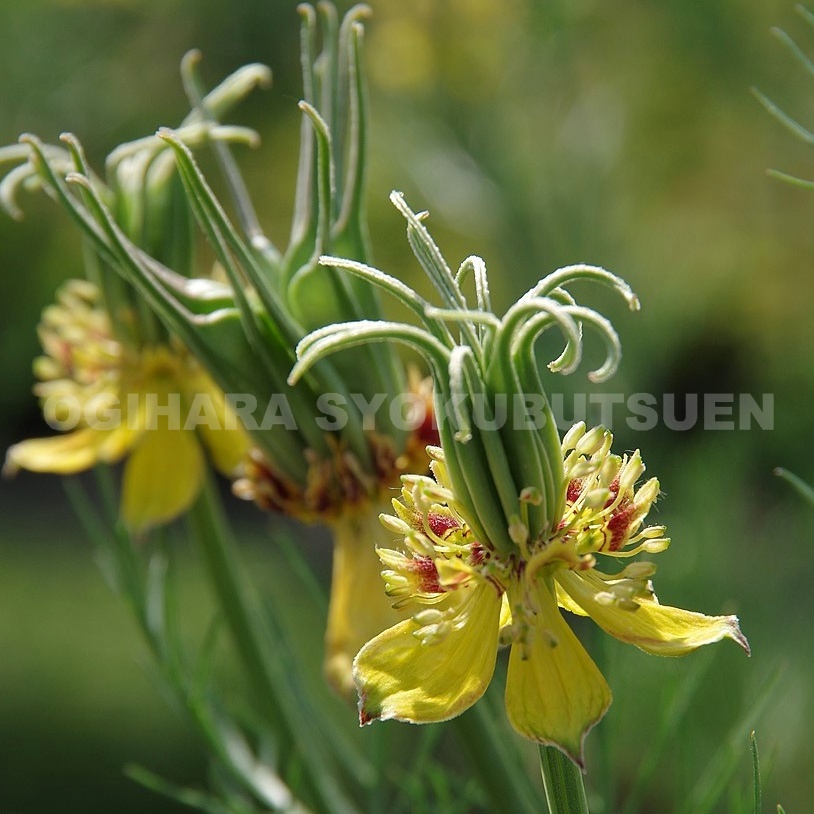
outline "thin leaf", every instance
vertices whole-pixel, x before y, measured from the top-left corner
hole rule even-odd
[[[283,307],[276,292],[272,290],[269,281],[258,266],[256,260],[232,225],[199,168],[190,150],[174,131],[162,127],[158,132],[158,137],[168,142],[175,152],[183,180],[189,191],[189,202],[193,204],[201,226],[213,242],[213,246],[223,252],[222,262],[231,263],[227,249],[235,255],[245,276],[258,293],[266,309],[285,336],[292,340],[302,335],[303,330]],[[232,280],[233,288],[238,289],[238,279]],[[238,276],[235,270],[232,275]]]
[[[589,380],[596,383],[604,382],[614,375],[621,361],[622,353],[621,344],[618,335],[609,320],[592,309],[576,306],[564,306],[566,312],[581,323],[594,328],[606,345],[606,358],[601,367],[588,373]]]
[[[766,174],[776,179],[804,189],[810,190],[814,189],[814,181],[812,181],[791,175],[778,170],[771,169],[767,169]]]
[[[427,305],[424,312],[424,316],[444,322],[459,323],[469,322],[495,330],[499,327],[501,323],[500,319],[491,312],[471,309],[449,309],[439,308]]]
[[[459,269],[455,277],[456,283],[460,288],[471,271],[474,275],[477,307],[480,311],[487,312],[492,311],[488,277],[484,260],[478,256],[472,255],[464,260]]]
[[[783,111],[767,97],[756,88],[751,88],[751,92],[760,103],[767,111],[772,116],[791,132],[803,141],[809,144],[814,144],[814,134]]]
[[[789,35],[781,29],[776,27],[771,29],[771,33],[779,39],[789,50],[811,76],[814,76],[814,64]],[[798,5],[798,11],[802,8]]]
[[[298,267],[306,252],[315,232],[316,184],[314,134],[313,129],[306,116],[302,116],[300,146],[294,209],[289,244],[284,257],[284,266],[290,270]],[[316,15],[312,6],[302,2],[297,8],[302,18],[300,40],[301,63],[303,83],[303,96],[305,101],[311,104],[315,104],[314,59],[316,28]]]
[[[343,180],[342,198],[335,230],[340,234],[348,229],[362,248],[367,246],[368,240],[365,223],[365,203],[364,199],[367,144],[367,94],[361,50],[364,30],[360,20],[370,15],[370,8],[361,4],[353,7],[343,19],[340,31],[340,45],[344,45],[340,52],[340,61],[346,62],[347,85],[347,109],[344,103],[345,93],[342,79],[345,73],[341,69],[337,116],[348,113],[347,154],[339,157],[345,160],[347,167],[337,167],[338,172],[342,172]],[[338,134],[343,133],[344,122],[337,120]],[[364,250],[366,256],[370,251]]]
[[[773,473],[788,483],[809,503],[814,507],[814,489],[799,477],[785,469],[781,468],[776,468]]]
[[[328,599],[323,588],[317,580],[312,569],[303,555],[301,547],[295,544],[289,536],[280,532],[275,538],[275,543],[281,550],[290,568],[307,589],[310,601],[322,612],[326,614],[328,607]]]
[[[516,356],[530,353],[540,334],[553,324],[557,326],[566,342],[566,347],[562,354],[548,366],[553,370],[567,376],[576,370],[582,359],[582,335],[581,326],[563,306],[548,298],[523,298],[509,309],[495,338],[495,359],[499,358],[504,363],[513,368]]]

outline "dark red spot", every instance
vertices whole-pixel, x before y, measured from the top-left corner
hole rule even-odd
[[[460,524],[451,515],[434,512],[428,513],[428,524],[431,531],[438,537],[443,538],[450,531],[460,528]]]
[[[380,712],[372,712],[367,710],[365,706],[366,705],[367,697],[365,693],[361,693],[359,705],[359,720],[360,726],[364,726],[379,718],[381,714]]]
[[[605,508],[610,507],[616,499],[619,493],[620,481],[618,475],[609,486],[609,497],[605,504]]]
[[[438,571],[433,560],[429,557],[420,556],[416,556],[413,560],[414,569],[419,578],[419,587],[421,592],[426,593],[440,593],[445,590],[440,584]]]
[[[607,524],[607,530],[610,536],[606,547],[611,551],[616,551],[620,549],[626,541],[630,527],[634,519],[635,513],[635,505],[628,500],[623,500],[619,507],[615,510]]]
[[[567,489],[567,494],[566,498],[569,503],[575,503],[581,494],[583,489],[583,483],[581,479],[574,479],[569,482]]]
[[[473,542],[471,549],[471,565],[480,565],[484,561],[485,555],[485,551],[482,545],[477,542]]]

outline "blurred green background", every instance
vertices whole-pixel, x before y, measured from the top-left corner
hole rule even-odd
[[[400,187],[413,207],[431,209],[433,233],[451,263],[475,252],[487,259],[497,307],[502,309],[546,272],[569,262],[601,264],[625,276],[640,296],[644,311],[634,316],[588,293],[616,321],[626,357],[606,392],[774,394],[773,430],[633,432],[622,419],[615,428],[618,449],[639,448],[667,494],[656,515],[669,527],[674,546],[660,557],[656,585],[661,601],[714,613],[737,613],[754,651],[749,661],[730,644],[717,647],[644,810],[665,812],[704,771],[740,719],[757,728],[768,774],[766,803],[783,802],[789,812],[809,810],[814,788],[805,744],[814,726],[811,560],[814,512],[771,473],[780,464],[814,482],[811,435],[814,392],[814,229],[814,194],[766,177],[766,166],[814,177],[814,149],[798,142],[765,113],[748,91],[755,84],[793,115],[814,122],[814,82],[770,33],[770,26],[781,25],[814,55],[814,33],[785,0],[661,0],[655,3],[589,0],[376,0],[366,39],[373,117],[370,207],[378,265],[423,287],[387,193]],[[18,813],[180,811],[123,778],[121,766],[133,760],[186,783],[203,783],[203,758],[150,679],[132,621],[106,588],[57,479],[23,474],[0,489],[0,811]],[[204,73],[212,83],[243,62],[264,61],[275,71],[274,89],[248,99],[234,118],[260,130],[264,146],[240,159],[269,235],[284,244],[290,217],[299,123],[298,22],[294,2],[189,0],[4,0],[0,5],[0,143],[11,143],[25,130],[51,141],[66,128],[80,135],[95,166],[114,145],[180,121],[186,108],[176,66],[193,45],[204,51]],[[22,224],[0,215],[0,447],[45,430],[30,392],[38,315],[61,279],[82,274],[77,235],[44,196],[25,196]],[[700,653],[679,661],[658,660],[595,636],[588,642],[608,673],[616,702],[591,742],[591,759],[605,766],[590,781],[623,793],[651,744],[663,701],[696,670]],[[283,570],[272,540],[289,529],[241,506],[237,518],[251,555],[271,574]],[[183,581],[191,618],[206,618],[208,601],[192,559]],[[305,543],[323,581],[329,572],[330,548],[318,531]],[[783,671],[760,718],[753,709],[762,685],[779,666]],[[593,392],[581,372],[550,385],[564,394]],[[740,793],[749,783],[748,739],[741,734],[743,757],[734,780]],[[321,633],[313,627],[301,631],[316,653]]]

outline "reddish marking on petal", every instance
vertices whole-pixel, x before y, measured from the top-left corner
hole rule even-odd
[[[365,707],[367,697],[365,693],[360,693],[359,710],[359,720],[360,726],[364,726],[380,718],[381,714],[380,712],[373,713],[368,711]]]
[[[583,491],[583,483],[582,479],[573,479],[568,483],[566,499],[570,503],[575,503]]]
[[[359,712],[359,718],[360,726],[364,726],[378,719],[381,716],[377,714],[369,714],[366,710],[362,709]]]
[[[624,544],[628,535],[629,529],[634,519],[636,508],[634,504],[629,501],[624,500],[613,514],[607,524],[607,530],[610,534],[610,538],[607,546],[610,551],[618,551]]]
[[[618,497],[620,484],[618,474],[612,482],[609,487],[609,497],[605,504],[605,509],[612,505],[617,498]]]
[[[478,542],[473,542],[471,550],[471,565],[479,565],[485,560],[485,548]]]
[[[433,560],[429,557],[417,556],[413,560],[413,568],[419,578],[419,587],[422,593],[442,593],[445,589],[440,584],[438,571]]]
[[[450,515],[434,512],[430,512],[427,519],[430,530],[438,537],[443,538],[450,531],[460,528],[460,523]]]

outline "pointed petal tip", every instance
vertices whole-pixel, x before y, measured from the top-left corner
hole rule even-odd
[[[19,466],[14,462],[13,457],[8,453],[0,471],[0,475],[5,479],[9,479],[15,477],[19,471]]]
[[[381,711],[374,711],[367,708],[366,706],[368,699],[366,693],[360,689],[359,692],[359,701],[358,705],[359,717],[359,725],[362,727],[371,724],[372,722],[381,718]]]
[[[578,767],[584,776],[587,772],[584,754],[584,744],[587,732],[583,734],[578,750],[573,750],[562,744],[553,742],[540,743],[547,747],[555,748],[569,759],[573,763]]]
[[[733,615],[729,617],[728,616],[731,626],[730,638],[745,651],[748,657],[751,657],[751,648],[747,639],[740,629],[739,620],[737,616]]]
[[[360,728],[370,724],[374,721],[379,719],[380,716],[376,715],[372,715],[368,714],[365,710],[359,710],[359,722]]]
[[[591,723],[581,734],[578,743],[576,742],[570,744],[566,743],[538,737],[529,738],[541,746],[556,749],[571,761],[574,765],[578,767],[583,775],[587,775],[587,769],[585,757],[585,744],[587,737],[590,732],[599,722],[601,718]],[[601,716],[603,717],[610,705],[610,701]],[[518,733],[528,738],[530,737],[528,733]]]
[[[585,743],[588,736],[595,726],[599,724],[608,711],[612,703],[613,698],[612,693],[608,687],[607,702],[598,717],[587,725],[585,729],[581,732],[578,743],[569,744],[535,738],[531,740],[536,740],[540,745],[555,748],[563,754],[578,767],[583,775],[587,775],[587,768],[585,758]],[[528,737],[527,733],[524,737]]]
[[[117,527],[120,527],[137,543],[143,542],[148,536],[152,530],[163,524],[156,518],[132,515],[127,510],[123,503],[120,507]],[[171,522],[167,520],[165,522]]]

